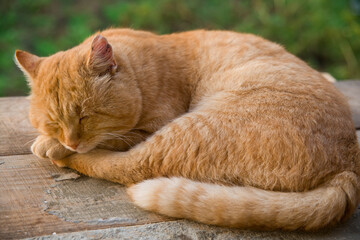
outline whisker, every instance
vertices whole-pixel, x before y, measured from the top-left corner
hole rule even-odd
[[[124,135],[126,136],[127,135],[131,135],[141,137],[139,138],[144,139],[145,137],[145,136],[139,133],[132,131],[130,131],[121,135],[125,136]],[[111,133],[116,133],[121,131],[123,130],[117,130],[119,131],[114,131]],[[130,136],[128,136],[128,137],[132,137]]]
[[[109,135],[115,138],[115,139],[119,139],[123,141],[130,147],[133,146],[126,140],[130,140],[128,139],[127,139],[122,135],[121,135],[110,133],[106,133]],[[134,142],[133,143],[134,145]]]
[[[22,136],[36,136],[40,134],[37,132],[28,132],[26,133],[21,133]]]
[[[134,146],[135,144],[135,142],[131,139],[128,137],[124,136],[124,140],[125,139],[131,142],[133,144],[130,146]]]
[[[134,136],[140,137],[142,139],[146,138],[145,137],[145,136],[139,133],[133,132],[129,132],[126,134],[132,134]]]
[[[36,136],[35,138],[28,141],[24,144],[26,146],[31,143],[35,141],[36,140]]]

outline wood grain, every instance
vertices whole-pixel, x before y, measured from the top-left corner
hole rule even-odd
[[[0,156],[0,239],[15,239],[45,235],[50,235],[54,232],[61,233],[91,229],[99,229],[118,226],[125,226],[159,222],[170,219],[156,214],[143,211],[130,203],[123,186],[102,180],[94,179],[83,176],[76,180],[56,182],[54,178],[60,175],[68,173],[73,170],[57,168],[47,160],[38,159],[33,155]]]
[[[10,97],[8,98],[0,98],[0,156],[4,156],[31,153],[30,148],[32,141],[37,135],[36,131],[31,125],[28,119],[29,101],[24,97]]]

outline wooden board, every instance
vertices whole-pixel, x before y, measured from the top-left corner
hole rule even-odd
[[[107,229],[95,230],[69,233],[65,234],[58,234],[55,239],[170,239],[191,240],[199,239],[203,240],[212,239],[221,240],[236,239],[259,240],[267,239],[302,240],[359,240],[360,232],[360,209],[358,209],[352,217],[345,223],[330,229],[325,229],[314,232],[297,231],[293,232],[289,231],[252,231],[211,226],[190,221],[182,220],[135,226],[111,228]],[[53,239],[54,236],[41,237],[41,240]],[[39,239],[30,239],[37,240]]]
[[[355,127],[360,130],[360,80],[345,80],[347,81],[342,81],[334,83],[335,87],[343,93],[347,98],[348,99],[352,114]]]
[[[47,160],[39,159],[33,155],[0,156],[0,239],[14,239],[45,235],[50,235],[55,232],[60,233],[78,231],[90,229],[99,229],[118,226],[125,226],[159,222],[170,219],[156,214],[144,211],[131,204],[126,194],[123,186],[102,180],[94,179],[83,176],[75,180],[55,181],[60,176],[69,174],[72,170],[55,167]]]
[[[33,141],[37,135],[36,131],[31,125],[28,119],[29,105],[29,101],[24,97],[11,97],[7,98],[0,98],[0,156],[23,154],[31,153],[30,148]]]

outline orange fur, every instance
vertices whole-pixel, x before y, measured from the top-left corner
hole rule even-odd
[[[128,192],[135,203],[143,208],[170,216],[193,219],[204,223],[243,228],[286,229],[316,229],[335,224],[351,215],[358,205],[360,198],[360,152],[349,108],[345,98],[319,73],[278,45],[252,35],[221,31],[196,31],[160,36],[151,33],[126,29],[110,29],[94,35],[72,49],[42,59],[20,50],[15,53],[18,64],[28,77],[32,88],[31,97],[30,121],[42,133],[32,147],[34,154],[51,159],[59,166],[72,168],[86,175],[130,185]]]

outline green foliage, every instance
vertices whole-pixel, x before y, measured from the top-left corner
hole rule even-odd
[[[202,28],[207,29],[225,29],[243,32],[250,32],[279,43],[317,69],[331,73],[336,79],[360,78],[359,58],[360,54],[360,16],[356,15],[350,7],[350,1],[308,0],[299,1],[283,0],[264,1],[258,0],[230,0],[226,1],[220,0],[125,0],[121,1],[111,0],[96,1],[44,0],[2,0],[0,11],[0,96],[25,95],[28,91],[25,80],[21,72],[17,70],[13,61],[13,56],[15,49],[23,49],[41,56],[47,56],[60,50],[64,50],[78,44],[85,38],[95,31],[109,27],[127,27],[148,30],[162,34]]]

